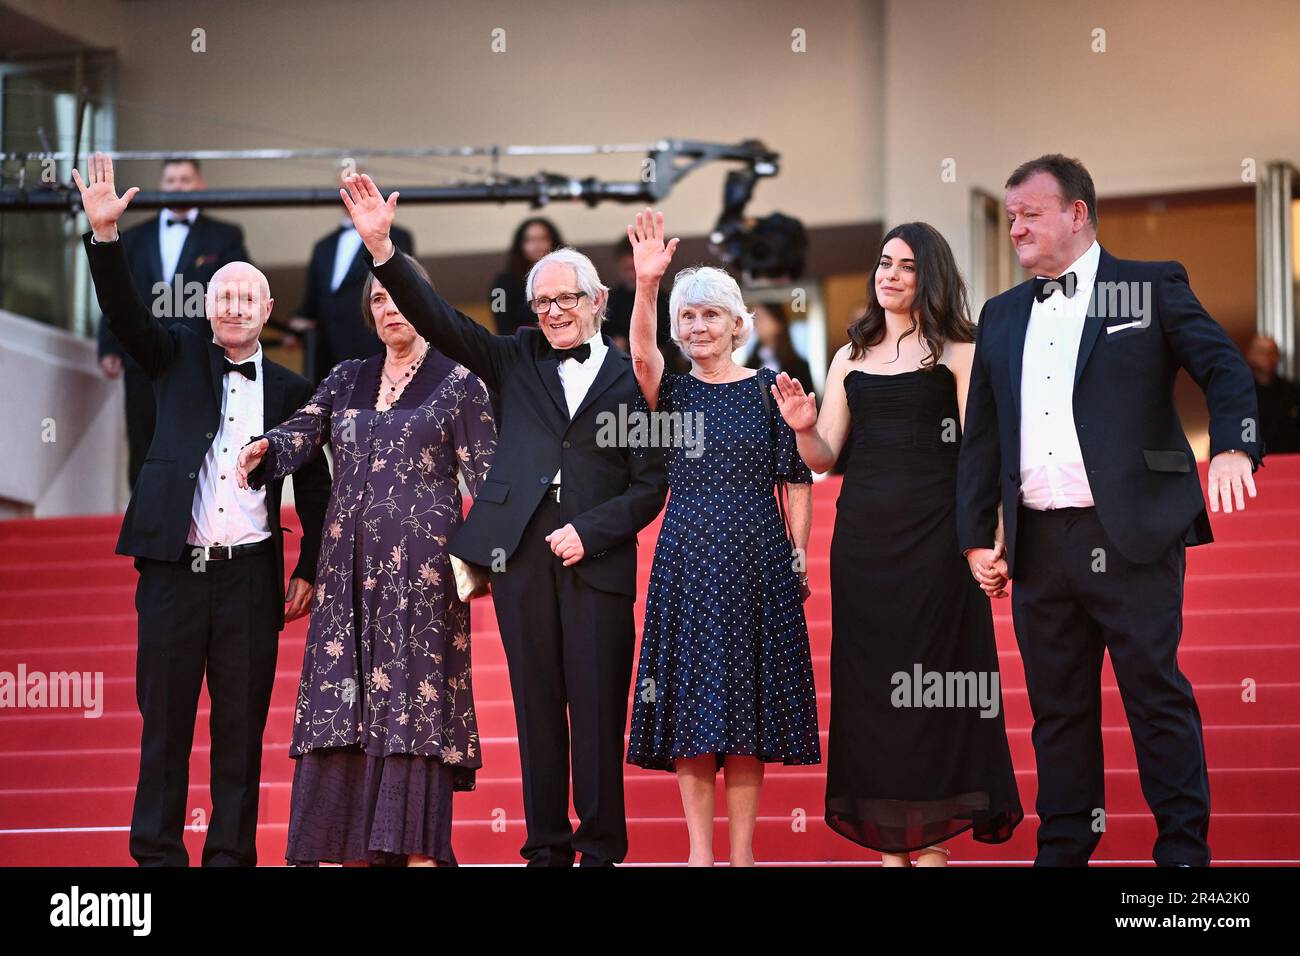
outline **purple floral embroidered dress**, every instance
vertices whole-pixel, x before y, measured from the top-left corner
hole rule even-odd
[[[471,790],[481,757],[472,689],[469,608],[456,597],[446,544],[463,519],[458,473],[474,496],[491,465],[496,437],[488,395],[480,379],[432,348],[392,409],[375,411],[384,356],[339,363],[321,384],[310,402],[288,421],[269,431],[267,457],[250,477],[256,484],[293,472],[327,440],[334,452],[334,485],[325,523],[290,752],[297,759],[286,857],[292,862],[349,861],[396,863],[413,853],[454,864],[450,846],[451,790]]]

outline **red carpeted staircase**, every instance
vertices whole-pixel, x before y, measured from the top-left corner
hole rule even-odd
[[[133,563],[114,554],[118,517],[0,522],[0,672],[103,671],[103,715],[93,719],[69,709],[0,709],[0,865],[130,865],[127,835],[137,768],[140,724],[133,688],[136,635]],[[1260,493],[1244,513],[1212,518],[1218,542],[1189,551],[1181,667],[1195,686],[1205,728],[1214,809],[1210,838],[1217,863],[1300,862],[1300,456],[1275,456],[1257,475]],[[455,798],[455,848],[465,864],[517,863],[524,835],[517,746],[506,668],[491,602],[474,604],[473,657],[484,761],[477,790]],[[754,850],[762,862],[875,862],[879,857],[831,833],[822,822],[824,768],[768,768]],[[1109,820],[1096,862],[1148,863],[1155,830],[1140,792],[1130,734],[1108,664],[1103,695]],[[951,843],[953,863],[1028,862],[1033,858],[1035,779],[1028,704],[1006,600],[995,605],[1007,725],[1027,818],[1009,843],[988,847],[961,836]],[[283,862],[292,766],[287,750],[306,625],[300,620],[281,636],[279,671],[265,739],[259,854],[264,865]],[[626,768],[631,863],[681,863],[687,855],[687,837],[674,776]],[[831,633],[827,559],[839,482],[817,484],[810,569],[815,593],[807,605],[825,750]],[[202,822],[209,811],[207,697],[201,704],[191,764],[190,820]],[[642,595],[658,524],[642,533]],[[725,817],[716,823],[717,858],[727,857]],[[196,824],[185,836],[196,864],[203,834]],[[1244,700],[1246,682],[1253,682],[1255,700]]]

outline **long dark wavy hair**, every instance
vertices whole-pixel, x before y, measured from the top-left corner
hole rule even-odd
[[[552,251],[561,248],[564,244],[557,226],[549,218],[537,216],[524,219],[515,230],[508,255],[507,269],[512,274],[522,279],[526,277],[533,263],[528,260],[523,251],[523,244],[526,231],[532,224],[541,224],[550,234]]]
[[[924,338],[930,353],[922,362],[922,368],[935,368],[946,342],[974,343],[976,328],[970,318],[967,290],[948,243],[935,228],[923,221],[899,224],[884,236],[867,288],[868,306],[865,314],[848,328],[851,360],[861,359],[871,347],[881,343],[886,335],[885,312],[878,299],[875,288],[875,275],[885,245],[894,238],[900,238],[910,246],[915,266],[916,286],[912,309],[913,324],[904,336],[916,333]]]

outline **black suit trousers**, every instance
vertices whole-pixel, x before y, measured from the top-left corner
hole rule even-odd
[[[1019,509],[1017,570],[1012,595],[1013,616],[1034,720],[1032,735],[1037,765],[1038,865],[1086,865],[1106,828],[1101,699],[1102,654],[1109,653],[1132,736],[1143,794],[1155,817],[1158,832],[1153,855],[1158,864],[1208,865],[1210,798],[1200,714],[1189,682],[1177,666],[1177,651],[1181,635],[1185,546],[1179,541],[1155,561],[1138,565],[1127,560],[1111,542],[1092,508],[1037,511]]]
[[[508,664],[519,738],[527,835],[521,853],[531,866],[570,866],[579,852],[584,866],[620,863],[628,852],[623,785],[624,738],[635,641],[632,597],[596,589],[553,554],[544,536],[566,524],[559,505],[547,498],[538,506],[504,572],[492,574],[494,602]],[[580,823],[575,832],[568,817],[570,764],[572,772],[574,806]]]
[[[255,865],[262,741],[275,674],[279,635],[279,590],[272,551],[206,563],[198,571],[190,559],[170,562],[139,558],[136,602],[138,616],[137,701],[143,719],[140,768],[130,834],[130,851],[139,865],[189,865],[188,855],[181,839],[184,827],[200,821],[188,805],[189,762],[200,691],[206,674],[211,709],[210,722],[211,810],[202,857],[203,866]]]

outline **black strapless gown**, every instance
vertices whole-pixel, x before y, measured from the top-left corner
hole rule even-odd
[[[976,840],[995,844],[1008,840],[1023,816],[1005,732],[991,606],[959,553],[955,523],[955,490],[960,431],[955,379],[945,365],[892,375],[850,371],[844,383],[852,420],[852,451],[842,487],[831,548],[832,639],[826,823],[851,841],[884,852],[903,853],[939,843],[969,828]]]

